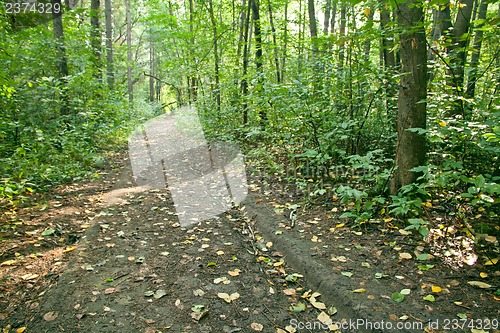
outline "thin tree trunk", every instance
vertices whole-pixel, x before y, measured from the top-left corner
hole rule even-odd
[[[328,35],[330,21],[331,13],[331,1],[333,0],[326,0],[325,9],[323,29],[323,33],[324,35]]]
[[[284,81],[285,75],[285,70],[287,54],[288,42],[288,1],[285,5],[284,10],[283,34],[283,49],[281,63],[281,80]]]
[[[277,83],[281,83],[281,76],[279,58],[278,48],[276,35],[276,31],[274,23],[273,16],[271,0],[268,0],[269,17],[270,21],[273,45],[274,53],[274,59],[276,71],[276,75]]]
[[[114,65],[113,42],[113,36],[112,13],[112,0],[105,0],[105,15],[106,35],[106,39],[105,43],[106,47],[106,53],[107,75],[107,83],[110,90],[114,89],[115,80],[114,75]]]
[[[363,49],[364,53],[364,57],[366,62],[369,62],[370,58],[371,46],[371,41],[372,41],[370,36],[368,36],[365,40]],[[369,12],[367,16],[367,21],[366,25],[370,30],[373,25],[374,11],[374,6],[372,5],[368,8]]]
[[[385,6],[382,0],[382,8],[380,12],[380,25],[382,33],[382,39],[381,43],[383,59],[385,68],[391,70],[389,69],[394,69],[396,63],[393,48],[394,50],[394,42],[393,37],[388,26],[391,21],[390,14],[389,10]]]
[[[130,0],[126,0],[126,22],[127,26],[126,30],[127,48],[127,70],[128,88],[129,102],[132,103],[134,98],[133,93],[133,84],[132,75],[132,46],[131,39],[132,35],[130,5]]]
[[[340,41],[339,46],[339,70],[342,70],[344,66],[345,50],[345,44],[346,28],[347,18],[346,20],[347,9],[347,5],[344,1],[341,6],[341,16],[340,20],[339,37]]]
[[[249,57],[250,39],[249,34],[250,36],[250,23],[251,1],[253,0],[248,0],[246,15],[245,20],[243,38],[244,42],[243,49],[243,73],[241,83],[241,91],[243,98],[242,106],[243,108],[243,123],[245,126],[248,122],[248,105],[247,101],[248,89],[248,77],[247,79],[248,71]]]
[[[337,7],[337,0],[332,0],[333,2],[332,8],[331,11],[330,28],[330,34],[334,34],[336,21]]]
[[[190,66],[187,80],[188,86],[188,97],[190,102],[196,102],[197,98],[197,78],[194,72],[195,71],[194,56],[195,52],[193,48],[195,44],[194,25],[194,4],[193,0],[189,0],[189,20],[190,40],[191,44],[189,48],[191,66]]]
[[[56,45],[57,61],[57,65],[59,77],[61,84],[61,92],[62,90],[61,98],[60,115],[67,115],[69,112],[69,103],[67,93],[67,78],[69,74],[68,66],[67,61],[66,46],[64,38],[64,31],[63,26],[62,17],[61,13],[56,13],[53,10],[52,14],[53,22],[54,38]],[[53,8],[57,4],[62,8],[61,4],[61,0],[53,0],[51,1]]]
[[[418,175],[411,169],[425,164],[426,156],[426,140],[425,133],[420,133],[408,130],[414,128],[426,129],[426,123],[427,70],[427,52],[425,30],[423,23],[424,18],[422,6],[422,2],[418,0],[408,0],[404,3],[400,3],[397,12],[397,20],[402,30],[400,34],[401,70],[400,84],[398,100],[398,114],[397,131],[398,135],[396,151],[396,170],[391,185],[391,194],[396,194],[401,187],[416,182]]]
[[[154,37],[150,27],[149,36],[150,41],[149,50],[150,74],[149,79],[149,100],[151,103],[155,101],[155,75],[156,77],[155,68],[155,52]]]
[[[221,102],[220,79],[220,75],[219,70],[220,58],[218,48],[217,27],[217,23],[215,17],[212,0],[209,0],[209,5],[210,17],[212,25],[213,42],[214,62],[214,69],[215,87],[213,93],[214,93],[217,107],[217,109],[220,113],[221,107]]]
[[[466,97],[473,98],[475,95],[476,82],[478,78],[478,67],[480,59],[480,54],[482,45],[483,35],[483,30],[481,29],[484,25],[484,20],[486,19],[488,4],[489,0],[481,0],[481,3],[479,7],[477,18],[481,24],[475,27],[475,34],[474,38],[473,49],[470,64],[470,73],[468,79],[468,84],[466,92]]]
[[[464,79],[467,50],[466,50],[469,40],[468,34],[470,29],[471,19],[473,10],[474,0],[461,0],[459,6],[455,23],[451,31],[452,43],[447,49],[450,60],[451,67],[449,71],[449,75],[450,79],[448,83],[454,88],[458,97],[464,96]],[[457,98],[455,105],[450,111],[449,115],[456,115],[460,114],[464,115],[465,112],[462,98]]]
[[[263,66],[263,58],[262,39],[260,18],[260,14],[258,0],[251,0],[252,18],[254,27],[255,43],[255,57],[256,71],[258,87],[258,91],[261,91],[263,88],[264,79]],[[267,115],[264,109],[260,107],[259,113],[261,126],[264,127],[267,120]]]
[[[99,20],[100,10],[100,0],[91,0],[91,8],[90,15],[91,29],[90,34],[91,42],[91,46],[93,54],[93,58],[94,68],[95,72],[94,75],[98,80],[102,80],[101,55],[101,37]]]
[[[315,7],[314,0],[308,0],[307,4],[308,4],[309,27],[312,43],[312,49],[313,57],[316,58],[317,50],[318,52],[317,39],[317,24],[315,12]]]

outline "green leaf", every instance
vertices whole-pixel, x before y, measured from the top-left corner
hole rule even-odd
[[[306,305],[303,303],[300,302],[296,305],[291,305],[289,309],[293,312],[302,312],[306,310]]]
[[[49,229],[48,229],[44,231],[43,231],[41,235],[44,236],[50,236],[54,234],[55,233],[55,229],[51,228]]]
[[[422,261],[429,260],[430,258],[429,254],[425,253],[421,253],[423,254],[419,254],[416,259]]]
[[[431,302],[435,302],[435,297],[432,295],[431,294],[424,296],[423,299],[424,300]]]
[[[419,265],[418,268],[423,271],[426,271],[432,268],[434,268],[434,265],[430,264],[426,264],[424,265]]]
[[[403,294],[399,293],[394,293],[391,295],[391,299],[394,301],[399,303],[404,301],[405,297]]]

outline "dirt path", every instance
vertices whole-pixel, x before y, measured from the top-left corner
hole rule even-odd
[[[63,187],[47,201],[20,212],[3,223],[12,227],[3,233],[2,249],[0,321],[4,332],[197,332],[308,332],[337,330],[341,332],[481,332],[480,325],[488,332],[498,332],[499,302],[493,291],[499,280],[497,268],[483,265],[465,270],[453,270],[436,258],[424,263],[435,268],[424,271],[417,267],[424,265],[413,258],[429,249],[409,236],[393,231],[349,230],[326,210],[300,211],[294,229],[280,214],[287,200],[259,190],[257,180],[250,178],[253,192],[242,205],[211,219],[185,227],[180,226],[170,193],[166,190],[152,190],[134,185],[127,161],[122,164],[91,185]],[[493,288],[483,289],[472,286],[466,282],[480,279],[479,272],[489,273],[487,281]],[[403,302],[395,302],[391,295],[405,290]],[[325,326],[329,317],[344,326]],[[433,295],[434,301],[422,300],[426,295]],[[6,248],[5,244],[14,244],[14,248]],[[411,254],[410,260],[400,253]]]

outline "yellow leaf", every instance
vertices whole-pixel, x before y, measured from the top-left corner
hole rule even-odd
[[[68,248],[64,250],[63,249],[63,253],[65,253],[73,251],[77,248],[75,247],[70,247]]]
[[[224,255],[224,251],[220,250],[215,253],[220,256]]]
[[[218,297],[222,299],[228,303],[230,303],[235,300],[239,298],[240,297],[239,293],[236,292],[230,295],[226,293],[217,293]]]
[[[21,327],[17,329],[16,332],[17,333],[21,333],[25,332],[26,328],[27,327]]]
[[[490,260],[489,260],[484,264],[488,266],[496,265],[498,263],[499,259],[500,258],[494,258]]]
[[[438,124],[443,127],[447,126],[447,124],[443,121],[441,119],[441,122],[440,120]]]
[[[428,208],[432,208],[432,203],[429,201],[425,202],[424,201],[423,206],[424,206]]]
[[[326,309],[326,305],[325,304],[321,302],[317,302],[313,297],[312,300],[310,300],[311,305],[315,308],[321,310],[322,310]]]
[[[345,226],[345,223],[340,223],[336,225],[335,228],[338,228],[336,229],[341,228]]]
[[[332,319],[331,318],[329,315],[322,311],[318,316],[317,319],[322,323],[326,325],[330,325],[332,323]]]
[[[371,12],[371,9],[368,7],[367,6],[364,10],[364,13],[367,18],[370,14]]]
[[[228,271],[228,273],[229,275],[235,277],[233,276],[238,276],[240,274],[241,270],[240,270],[236,268],[237,269],[235,269],[232,271]]]
[[[1,266],[12,266],[17,264],[19,262],[16,260],[9,260],[2,262],[0,265]]]
[[[282,261],[277,262],[273,264],[274,267],[278,267],[284,265],[285,262],[281,260]]]
[[[484,272],[481,272],[480,275],[481,278],[487,278],[488,276],[488,274]]]
[[[439,286],[437,286],[433,285],[431,289],[433,291],[431,292],[438,293],[442,291],[442,288]]]
[[[351,292],[358,293],[362,293],[366,292],[366,289],[362,288],[358,289],[356,289]]]

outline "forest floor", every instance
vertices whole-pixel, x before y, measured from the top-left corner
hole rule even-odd
[[[287,208],[295,199],[281,193],[263,189],[261,180],[248,169],[249,195],[242,204],[214,218],[185,227],[180,226],[169,191],[148,189],[134,185],[128,159],[115,155],[112,165],[98,174],[91,182],[60,187],[49,193],[36,196],[15,212],[4,210],[1,218],[0,325],[2,332],[146,332],[309,332],[324,331],[359,332],[499,332],[500,298],[493,293],[500,285],[499,264],[488,265],[480,258],[474,266],[454,267],[431,254],[431,244],[422,242],[417,235],[382,226],[352,229],[337,218],[336,210],[318,206],[307,209],[299,207],[294,227],[284,216]],[[331,317],[334,326],[325,325]]]

